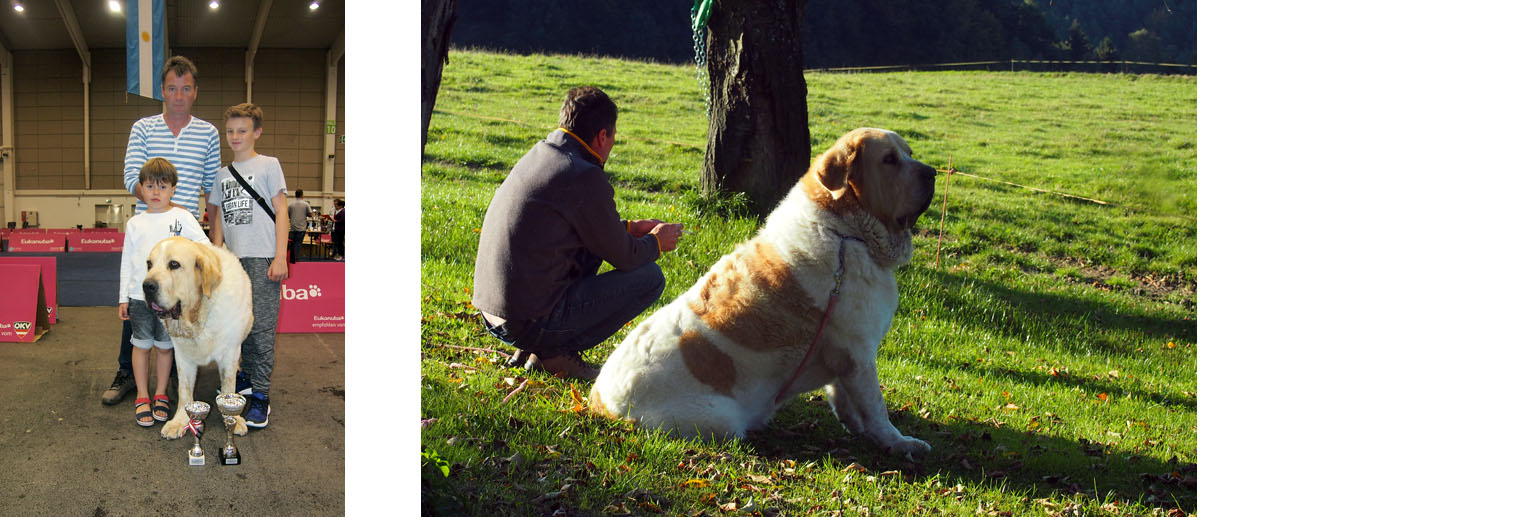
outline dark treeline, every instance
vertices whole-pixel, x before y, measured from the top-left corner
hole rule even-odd
[[[877,0],[865,1],[807,0],[802,40],[806,68],[926,64],[1007,59],[1120,60],[1196,64],[1196,1],[1190,0]],[[693,42],[688,18],[692,0],[467,0],[461,2],[452,37],[454,45],[524,52],[583,53],[683,63],[693,62]]]

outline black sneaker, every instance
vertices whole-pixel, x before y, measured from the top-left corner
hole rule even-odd
[[[127,370],[119,370],[108,389],[103,393],[101,401],[103,405],[113,405],[124,399],[127,394],[132,393],[136,393],[137,389],[131,371]]]
[[[263,428],[267,426],[269,421],[269,406],[270,402],[266,393],[256,392],[247,397],[247,410],[245,416],[247,426],[253,428]]]

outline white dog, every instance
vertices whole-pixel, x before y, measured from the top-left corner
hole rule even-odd
[[[890,423],[876,373],[876,350],[891,324],[898,300],[894,271],[912,257],[911,228],[933,199],[935,169],[913,159],[908,145],[895,132],[865,128],[849,132],[823,153],[771,214],[758,234],[723,258],[688,291],[637,326],[606,361],[589,394],[592,411],[684,436],[742,437],[747,430],[766,424],[789,396],[823,387],[834,412],[849,432],[866,434],[889,452],[909,457],[930,451],[928,443],[902,434]]]
[[[237,257],[225,248],[194,242],[182,237],[171,237],[157,243],[148,256],[148,268],[143,286],[146,302],[164,323],[174,345],[174,355],[178,372],[177,409],[174,417],[163,426],[160,434],[168,440],[183,437],[189,418],[184,406],[192,400],[198,368],[209,363],[217,364],[221,378],[220,393],[232,393],[241,357],[241,344],[251,329],[253,320],[250,282]],[[239,436],[247,433],[244,417],[237,417],[233,432]]]

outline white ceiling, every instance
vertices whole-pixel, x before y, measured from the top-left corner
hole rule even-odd
[[[10,50],[74,49],[60,8],[71,9],[89,48],[124,48],[126,44],[125,14],[110,12],[107,0],[21,0],[26,10],[18,13],[11,6],[12,0],[0,0],[0,43]],[[170,48],[223,47],[245,48],[249,46],[262,0],[224,0],[218,9],[210,9],[207,0],[166,0],[167,34]],[[343,29],[344,0],[322,0],[318,9],[310,11],[309,0],[273,0],[259,44],[259,48],[330,48]],[[135,0],[119,0],[125,4]]]

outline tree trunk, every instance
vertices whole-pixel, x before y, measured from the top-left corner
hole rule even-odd
[[[710,117],[701,182],[703,192],[707,197],[739,192],[747,194],[753,211],[761,216],[772,210],[805,171],[811,160],[800,35],[806,0],[716,0],[708,24],[707,60]]]
[[[421,136],[423,153],[427,137],[427,132],[441,79],[443,67],[447,63],[451,29],[456,19],[455,13],[457,0],[422,0],[421,16],[422,24],[422,77],[421,81],[422,95],[422,115]]]

